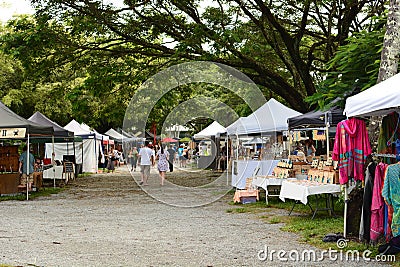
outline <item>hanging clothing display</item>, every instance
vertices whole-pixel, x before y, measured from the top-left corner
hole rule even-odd
[[[382,192],[382,195],[386,203],[393,208],[393,215],[391,225],[391,229],[393,237],[396,237],[400,235],[400,178],[399,180],[400,174],[400,164],[394,164],[388,166]]]
[[[340,184],[346,184],[350,177],[357,181],[357,180],[364,181],[364,166],[366,159],[366,157],[372,153],[369,141],[366,125],[364,121],[356,118],[351,118],[346,120],[345,120],[338,123],[336,133],[332,157],[333,160],[338,161],[339,171],[339,180]]]
[[[365,241],[363,242],[369,243],[370,239],[371,215],[371,209],[373,189],[374,181],[375,171],[377,164],[374,162],[370,162],[366,170],[365,182],[363,198],[362,212],[361,217],[359,233],[359,237],[360,241]]]
[[[382,162],[377,165],[375,172],[374,182],[372,194],[371,215],[370,240],[376,243],[380,237],[384,235],[384,204],[385,206],[384,200],[381,194],[384,183],[385,172],[388,165]]]
[[[394,145],[397,140],[400,139],[400,118],[398,112],[394,112],[390,114],[383,117],[382,121],[382,125],[381,125],[379,134],[377,150],[378,153],[387,154],[393,154],[395,153],[395,149]]]

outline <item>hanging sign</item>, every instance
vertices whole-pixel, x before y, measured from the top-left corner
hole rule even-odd
[[[0,128],[0,139],[14,139],[25,138],[26,132],[26,128]]]

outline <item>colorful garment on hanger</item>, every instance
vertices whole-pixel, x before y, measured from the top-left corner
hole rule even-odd
[[[396,140],[400,138],[400,133],[399,116],[397,112],[392,112],[394,113],[389,114],[384,117],[383,116],[382,123],[380,129],[378,141],[377,152],[383,154],[393,154],[395,153],[395,149],[393,145]]]
[[[374,162],[370,162],[366,170],[365,181],[362,210],[360,224],[359,233],[359,237],[360,241],[363,241],[369,243],[370,239],[371,217],[371,209],[373,189],[375,173],[376,168],[377,164]]]
[[[388,166],[386,171],[386,175],[382,192],[382,195],[385,201],[388,205],[392,206],[393,210],[393,214],[391,226],[392,233],[393,237],[400,236],[400,164],[394,164]]]
[[[372,153],[369,141],[367,129],[364,121],[356,118],[351,118],[346,120],[345,120],[338,123],[332,156],[332,159],[338,161],[339,171],[339,178],[340,184],[346,184],[351,176],[356,180],[364,181],[364,166],[366,159],[366,157]]]
[[[380,237],[384,235],[384,207],[385,203],[381,193],[384,184],[385,172],[388,165],[384,163],[379,163],[376,168],[375,173],[373,191],[372,195],[371,214],[371,220],[370,237],[371,241],[376,242]]]

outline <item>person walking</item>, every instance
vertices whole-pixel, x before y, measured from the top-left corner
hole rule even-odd
[[[133,147],[130,151],[128,156],[131,166],[131,171],[136,171],[137,162],[138,156],[138,152],[136,147]]]
[[[158,159],[158,169],[161,180],[160,185],[162,186],[164,185],[165,175],[167,170],[169,170],[169,166],[168,162],[169,156],[170,156],[168,151],[165,151],[161,144],[160,147],[160,148],[157,153],[156,159]]]
[[[166,151],[169,153],[169,157],[168,161],[169,165],[169,171],[172,172],[173,172],[173,165],[175,157],[176,152],[175,151],[173,148],[173,145],[169,145],[169,149]]]
[[[182,143],[178,149],[177,153],[178,153],[179,166],[182,167],[183,167],[183,152],[184,148]]]
[[[108,153],[107,157],[108,161],[107,166],[108,173],[110,173],[110,170],[113,174],[114,173],[115,167],[115,163],[114,154],[112,150],[111,149]]]
[[[150,168],[155,164],[153,151],[150,147],[150,145],[148,141],[145,142],[145,147],[141,148],[138,155],[138,164],[140,164],[141,170],[141,181],[138,183],[141,185],[148,185],[147,181],[150,175]]]

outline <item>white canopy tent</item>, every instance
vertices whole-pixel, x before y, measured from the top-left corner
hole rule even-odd
[[[229,126],[227,128],[227,135],[243,135],[272,132],[288,130],[288,126],[287,119],[293,117],[303,114],[287,107],[276,100],[272,98],[270,100],[258,109],[253,113],[247,117],[241,118]]]
[[[220,124],[216,121],[215,121],[208,126],[198,133],[194,135],[194,139],[207,139],[211,137],[211,136],[215,136],[226,132],[226,128]]]
[[[82,143],[75,143],[76,163],[78,164],[82,164],[82,171],[90,173],[97,173],[98,169],[98,160],[100,155],[103,157],[102,145],[103,135],[90,130],[86,126],[82,127],[79,123],[73,120],[63,128],[75,133],[73,135],[82,137]],[[63,155],[66,154],[66,151],[74,149],[73,144],[64,144],[54,144],[55,160],[63,160]],[[46,147],[46,157],[51,157],[53,150],[53,145],[47,142]]]
[[[387,79],[370,88],[351,97],[347,98],[345,107],[344,112],[347,117],[368,116],[377,116],[384,115],[388,114],[393,111],[400,111],[400,73]]]

